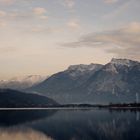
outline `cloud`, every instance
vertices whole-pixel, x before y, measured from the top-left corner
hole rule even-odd
[[[49,35],[55,33],[59,33],[63,31],[62,28],[50,27],[44,27],[40,26],[42,27],[39,26],[31,28],[30,32],[33,33],[38,33],[36,34],[43,33],[46,35],[48,34]]]
[[[70,20],[67,24],[68,27],[72,29],[76,29],[80,28],[80,25],[78,20]]]
[[[10,53],[14,52],[18,50],[18,47],[14,47],[10,46],[12,47],[8,47],[4,46],[6,47],[0,47],[0,53],[4,54],[2,53],[6,54],[4,53]]]
[[[73,8],[75,4],[75,1],[77,0],[62,0],[61,2],[63,6],[70,8]]]
[[[5,11],[1,11],[0,9],[0,17],[5,17],[6,16],[6,12]]]
[[[63,45],[69,47],[90,47],[103,49],[108,53],[113,53],[121,57],[126,57],[139,59],[140,61],[140,22],[134,22],[127,25],[126,26],[116,30],[106,31],[98,33],[91,33],[82,37],[77,41],[68,43],[64,43]]]
[[[47,20],[48,20],[48,16],[46,16],[42,15],[41,17],[40,15],[40,19]]]
[[[7,24],[6,21],[2,20],[0,20],[0,28],[6,27]]]
[[[37,7],[33,9],[33,13],[36,15],[43,15],[47,12],[45,8],[39,7]]]
[[[30,10],[25,11],[15,10],[11,10],[6,12],[2,10],[0,10],[0,18],[3,19],[7,20],[8,22],[11,21],[20,20],[18,19],[23,20],[29,20],[37,18],[36,19],[48,20],[48,16],[46,14],[47,10],[44,8],[40,7],[36,7]]]
[[[131,8],[135,6],[132,5],[134,4],[132,0],[127,0],[129,1],[124,1],[124,3],[119,6],[120,7],[113,9],[115,10],[109,13],[110,14],[104,15],[105,20],[106,19],[109,20],[113,18],[115,18],[124,14],[125,13],[129,13],[130,11],[129,10],[130,6]]]
[[[46,16],[47,10],[45,8],[41,7],[35,7],[34,9],[33,7],[32,13],[33,11],[33,15],[31,16],[35,16],[43,20],[48,20],[48,16]]]
[[[105,3],[110,4],[118,2],[118,0],[104,0]]]
[[[16,0],[0,0],[0,4],[7,5],[13,4],[15,1]]]

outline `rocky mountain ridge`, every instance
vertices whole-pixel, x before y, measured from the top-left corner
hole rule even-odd
[[[136,94],[137,96],[138,94],[137,99],[140,93],[140,62],[126,59],[117,59],[113,58],[110,62],[104,65],[97,64],[83,65],[82,64],[74,66],[70,66],[67,70],[57,73],[53,75],[41,83],[29,89],[29,91],[41,93],[53,99],[54,99],[60,103],[107,103],[111,102],[115,103],[124,102],[135,102],[136,100]]]

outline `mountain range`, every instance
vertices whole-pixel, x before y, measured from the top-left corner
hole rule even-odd
[[[34,86],[32,85],[36,85],[38,84],[47,78],[47,76],[35,75],[26,75],[28,76],[24,76],[14,77],[8,80],[0,80],[0,88],[6,89],[7,88],[19,90],[28,88]]]
[[[140,90],[140,62],[126,59],[117,59],[113,58],[110,62],[104,65],[98,64],[82,65],[84,64],[70,66],[67,70],[57,73],[51,76],[42,82],[25,90],[31,92],[40,93],[44,95],[57,101],[57,102],[65,104],[70,103],[104,103],[113,103],[134,102],[138,102],[139,98]]]

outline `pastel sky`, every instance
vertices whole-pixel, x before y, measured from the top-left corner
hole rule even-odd
[[[0,65],[1,63],[0,72],[0,79],[7,79],[14,76],[31,75],[29,74],[49,75],[65,69],[72,64],[107,63],[112,57],[121,58],[128,58],[140,61],[140,0],[0,0]]]

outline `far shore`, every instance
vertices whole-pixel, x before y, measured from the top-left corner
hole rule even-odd
[[[6,110],[4,111],[9,110],[92,110],[92,109],[96,110],[99,109],[97,110],[102,109],[117,110],[140,110],[140,107],[98,107],[92,106],[94,107],[27,107],[19,108],[21,107],[17,108],[0,108],[0,111]]]

